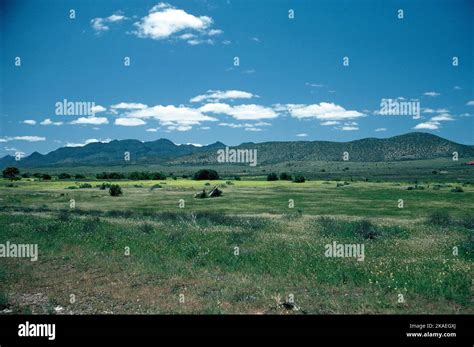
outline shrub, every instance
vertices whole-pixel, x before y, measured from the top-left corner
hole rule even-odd
[[[215,180],[219,179],[219,175],[218,174],[215,170],[207,169],[202,169],[193,174],[193,179],[198,180]]]
[[[88,217],[83,220],[82,221],[82,232],[84,233],[88,233],[95,232],[100,224],[100,219],[98,216],[94,216],[92,217]]]
[[[356,233],[366,239],[373,239],[380,234],[380,233],[377,228],[373,223],[368,220],[363,220],[357,223],[356,228]]]
[[[71,177],[71,175],[67,173],[62,173],[58,175],[58,179],[70,179]]]
[[[151,224],[146,222],[139,225],[139,230],[144,233],[147,234],[149,234],[153,232],[154,230],[154,226]]]
[[[58,220],[65,222],[69,221],[70,217],[70,214],[68,210],[63,209],[59,211],[58,216]]]
[[[156,184],[150,187],[150,191],[154,191],[153,190],[158,188],[162,188],[163,187],[159,184]]]
[[[118,185],[111,184],[109,190],[109,194],[112,196],[119,196],[123,194],[122,191],[121,187]]]
[[[7,167],[7,168],[3,170],[2,175],[3,173],[3,178],[7,178],[13,181],[16,176],[20,174],[20,172],[18,168],[14,167]]]
[[[96,173],[96,178],[99,179],[124,179],[125,177],[125,175],[120,173],[114,172],[109,173],[105,172],[97,174]]]
[[[80,183],[79,188],[83,189],[92,188],[92,185],[87,183],[83,183],[85,184],[81,184]]]
[[[293,180],[293,182],[298,183],[304,183],[305,181],[306,180],[304,176],[300,174],[299,174],[295,175],[295,176]]]
[[[85,175],[79,174],[75,174],[75,179],[85,179],[86,178]]]
[[[52,177],[48,174],[43,174],[42,177],[43,180],[51,180]]]
[[[450,214],[446,211],[445,210],[441,210],[439,211],[435,211],[433,212],[428,216],[427,223],[430,224],[438,226],[446,227],[447,226],[451,223],[451,218]]]
[[[285,172],[282,172],[279,177],[281,181],[282,180],[292,180],[292,176],[289,174]]]
[[[241,179],[241,177],[240,176],[236,176],[235,175],[234,180],[240,181]]]
[[[461,188],[463,187],[458,187],[460,186],[456,187],[452,189],[451,188],[451,192],[456,192],[454,193],[458,192],[461,193],[459,192],[463,192],[465,191]]]
[[[278,179],[278,178],[277,174],[272,172],[273,173],[268,174],[267,177],[267,181],[277,181]]]
[[[461,225],[468,229],[474,230],[474,215],[466,215],[468,216],[464,216],[461,221]]]
[[[151,174],[151,179],[156,180],[166,180],[166,175],[164,173],[160,172],[156,172]],[[184,177],[186,175],[183,175],[183,178],[188,178],[186,177],[188,176]]]
[[[104,190],[110,188],[111,184],[109,183],[101,183],[103,184],[99,185],[99,189],[102,190]]]

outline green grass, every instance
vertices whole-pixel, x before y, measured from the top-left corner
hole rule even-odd
[[[63,209],[69,209],[71,199],[75,200],[76,208],[84,210],[130,210],[154,213],[167,211],[172,212],[176,211],[180,198],[185,200],[185,211],[211,211],[229,214],[279,214],[290,213],[294,210],[300,210],[306,215],[319,215],[379,217],[410,220],[427,217],[432,210],[446,209],[454,216],[462,216],[465,210],[474,210],[474,185],[465,186],[463,193],[453,193],[450,188],[455,185],[447,183],[436,189],[436,184],[426,185],[424,190],[407,190],[408,184],[354,182],[339,188],[336,181],[308,181],[304,183],[295,183],[287,181],[233,181],[231,185],[227,185],[224,180],[211,181],[211,186],[206,186],[204,181],[180,179],[162,181],[121,181],[117,183],[123,188],[123,196],[117,197],[109,196],[108,190],[100,190],[97,186],[103,181],[88,181],[94,188],[70,190],[71,182],[58,181],[46,182],[36,182],[22,181],[16,182],[17,188],[6,187],[7,181],[0,181],[0,207]],[[194,194],[203,189],[209,190],[216,183],[224,192],[222,197],[215,199],[193,199]],[[403,199],[404,208],[398,208],[398,199]],[[289,199],[294,201],[295,206],[293,210],[289,208]],[[149,189],[159,183],[163,188]]]
[[[103,181],[88,181],[94,188],[67,189],[73,181],[31,182],[23,180],[15,183],[18,187],[6,187],[7,181],[0,181],[0,243],[38,243],[40,257],[36,263],[26,259],[0,258],[0,305],[11,307],[15,312],[52,313],[52,303],[63,306],[71,313],[280,313],[276,306],[292,293],[298,306],[308,313],[473,313],[470,288],[473,271],[473,216],[466,211],[474,211],[474,187],[466,185],[463,193],[451,193],[450,183],[443,183],[440,188],[426,184],[424,190],[405,190],[409,184],[357,182],[337,188],[336,181],[308,181],[304,183],[253,181],[212,181],[210,186],[198,181],[180,179],[161,181],[120,181],[124,196],[114,197],[98,187]],[[333,242],[365,245],[365,260],[324,257],[325,245]],[[193,199],[193,193],[219,184],[225,195],[212,199]],[[404,199],[404,209],[397,208],[398,199]],[[75,199],[76,209],[69,209],[70,199]],[[185,199],[185,208],[178,208],[179,199]],[[398,294],[403,294],[406,303],[398,303]],[[77,297],[74,305],[69,302],[71,293]],[[295,208],[288,208],[289,199],[294,199]],[[179,294],[185,294],[185,304],[179,302]],[[454,246],[460,252],[453,255]],[[157,183],[162,187],[151,190]],[[131,255],[125,256],[126,246]],[[234,255],[237,246],[240,255]]]
[[[45,292],[50,299],[78,313],[100,313],[107,310],[116,313],[205,313],[267,312],[274,304],[272,296],[294,294],[298,304],[308,313],[471,313],[470,290],[471,262],[464,253],[454,257],[450,249],[467,242],[469,230],[457,226],[451,227],[449,232],[440,232],[438,227],[417,223],[396,228],[376,223],[379,234],[372,240],[358,234],[358,221],[331,220],[303,217],[288,220],[284,217],[236,217],[207,214],[199,215],[169,214],[164,218],[135,218],[71,216],[67,221],[60,221],[49,213],[27,217],[22,213],[0,215],[2,238],[17,243],[38,243],[41,258],[35,263],[28,260],[2,259],[6,269],[16,272],[17,280],[10,280],[5,290],[11,294]],[[363,263],[351,258],[328,258],[324,256],[324,246],[336,240],[340,243],[365,243],[365,259]],[[189,305],[178,304],[179,293],[185,293]],[[71,293],[77,293],[78,302],[72,305],[67,302]],[[407,303],[399,304],[396,297],[402,293]],[[248,296],[256,298],[250,302],[234,299]],[[130,248],[130,256],[125,256],[125,246]],[[239,247],[239,256],[234,255],[235,247]]]

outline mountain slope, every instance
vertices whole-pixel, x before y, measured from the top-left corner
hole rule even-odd
[[[411,160],[416,159],[451,158],[453,152],[458,152],[460,158],[474,158],[474,146],[459,144],[428,133],[409,133],[407,134],[384,139],[369,138],[346,142],[310,141],[246,143],[231,148],[244,149],[257,149],[258,164],[266,164],[293,161],[341,161],[344,152],[348,152],[350,161],[369,162]],[[168,164],[191,165],[217,163],[217,150],[226,147],[221,141],[210,145],[200,147],[192,145],[177,145],[165,138],[150,142],[143,142],[136,140],[115,140],[108,143],[92,143],[82,147],[63,147],[44,155],[36,152],[18,162],[11,155],[0,159],[0,167],[5,167],[11,165],[28,168],[59,166],[92,166],[119,165],[124,163],[125,152],[130,152],[130,164]]]

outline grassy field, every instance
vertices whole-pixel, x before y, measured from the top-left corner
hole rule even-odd
[[[0,311],[32,313],[288,313],[473,313],[471,283],[473,272],[474,185],[463,183],[427,183],[407,191],[412,184],[394,181],[382,183],[362,182],[310,181],[303,183],[258,181],[254,180],[205,182],[182,179],[163,181],[120,181],[124,196],[114,197],[96,187],[104,181],[34,181],[0,182],[0,242],[39,244],[39,258],[35,263],[28,259],[0,258]],[[325,256],[325,246],[334,242],[342,244],[363,244],[366,250],[364,262],[352,257],[337,258]],[[220,198],[194,199],[194,193],[218,185],[224,194]],[[92,188],[67,189],[85,183],[91,184]],[[289,309],[283,304],[292,298],[296,304]],[[461,194],[450,190],[462,185]],[[184,200],[184,208],[179,207],[180,198]],[[71,199],[75,200],[75,208],[70,208]],[[399,198],[403,200],[403,208],[399,208]],[[294,200],[294,208],[289,207],[290,200]]]

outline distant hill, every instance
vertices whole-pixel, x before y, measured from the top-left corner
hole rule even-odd
[[[349,161],[368,162],[412,160],[452,157],[453,152],[458,152],[460,158],[474,158],[474,146],[459,144],[431,134],[416,132],[384,139],[368,138],[347,142],[307,141],[247,143],[232,147],[240,149],[257,149],[258,159],[258,164],[269,164],[292,161],[340,161],[344,152],[349,152]],[[6,156],[0,159],[0,167],[15,166],[24,168],[45,167],[90,166],[120,165],[124,163],[124,152],[130,152],[130,163],[147,164],[195,165],[217,163],[217,150],[226,147],[220,142],[201,147],[192,145],[177,145],[165,138],[150,142],[143,142],[136,140],[115,140],[108,143],[93,143],[80,147],[62,147],[45,155],[35,152],[18,162],[11,156]]]

